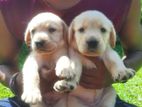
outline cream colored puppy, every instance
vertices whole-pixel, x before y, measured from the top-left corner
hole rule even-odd
[[[70,54],[72,62],[71,65],[74,70],[73,75],[75,75],[73,79],[69,80],[74,84],[74,88],[76,87],[79,82],[82,70],[82,66],[83,66],[89,69],[92,68],[96,68],[97,70],[97,67],[94,62],[93,62],[86,57],[88,57],[92,58],[99,57],[103,60],[106,67],[111,74],[114,81],[119,80],[121,81],[125,78],[129,78],[129,77],[134,75],[134,70],[130,68],[126,68],[123,62],[119,56],[112,48],[115,47],[116,37],[116,33],[113,25],[111,21],[102,13],[98,11],[91,11],[91,10],[82,13],[73,19],[73,20],[69,28],[69,43],[71,48],[70,49]],[[99,94],[104,97],[102,103],[102,100],[98,107],[114,107],[115,102],[114,101],[116,95],[115,94],[112,87],[103,94]]]
[[[35,16],[29,23],[25,33],[25,41],[27,45],[31,48],[31,52],[27,58],[23,66],[22,73],[23,71],[23,93],[21,97],[24,102],[32,104],[30,105],[33,107],[43,107],[42,98],[40,90],[40,83],[39,70],[44,66],[45,66],[54,72],[56,69],[56,74],[63,76],[61,72],[66,72],[69,66],[69,60],[67,56],[67,44],[66,46],[67,27],[65,23],[56,15],[51,13],[45,12],[46,13],[41,13]],[[33,103],[36,105],[32,105]]]

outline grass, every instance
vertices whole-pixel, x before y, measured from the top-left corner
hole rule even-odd
[[[125,83],[121,83],[113,84],[114,87],[117,92],[117,93],[120,97],[122,99],[127,102],[132,103],[130,104],[134,104],[139,107],[142,107],[142,68],[141,68],[132,79],[131,79]]]
[[[10,97],[14,96],[12,92],[11,92],[9,88],[6,87],[1,84],[0,85],[0,99],[7,97]]]
[[[113,84],[114,87],[117,93],[120,97],[122,99],[127,102],[132,103],[130,104],[134,104],[139,107],[142,107],[142,68],[141,68],[132,79],[131,79],[125,83],[121,83]],[[12,92],[11,92],[9,88],[5,87],[4,86],[0,84],[0,98],[10,97],[14,96]]]

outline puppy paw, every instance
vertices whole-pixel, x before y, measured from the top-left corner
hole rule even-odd
[[[115,72],[113,76],[114,81],[119,82],[125,82],[129,79],[134,76],[135,72],[136,71],[130,68],[123,68],[125,69],[116,70],[116,74]]]
[[[72,91],[73,90],[77,87],[77,83],[72,81],[60,80],[61,81],[57,81],[54,85],[54,87],[53,87],[55,91],[63,93]]]
[[[56,75],[59,77],[64,78],[68,80],[73,79],[75,77],[75,73],[73,72],[72,68],[68,67],[70,68],[65,68],[58,70],[60,69],[56,69]]]
[[[22,100],[27,103],[34,104],[42,101],[42,97],[39,89],[33,89],[35,90],[28,91],[24,91],[21,97]]]
[[[58,58],[60,59],[57,61],[55,69],[56,73],[57,76],[62,78],[69,79],[73,78],[74,76],[75,75],[73,70],[70,64],[70,61],[68,57],[64,56],[60,57],[62,58]]]

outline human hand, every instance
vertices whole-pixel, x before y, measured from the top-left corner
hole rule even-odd
[[[93,60],[96,66],[96,68],[92,69],[85,69],[87,68],[83,67],[82,77],[81,75],[80,85],[81,85],[86,88],[96,89],[105,87],[111,85],[113,82],[111,75],[108,71],[103,62],[100,58],[94,58]],[[58,78],[56,75],[54,70],[46,70],[48,69],[43,67],[41,71],[40,69],[41,84],[41,88],[43,92],[45,92],[53,90],[53,85],[54,85],[56,81],[61,80],[61,78]],[[92,60],[91,58],[90,60]]]
[[[0,65],[0,83],[1,81],[4,85],[8,86],[9,85],[9,81],[11,77],[14,73],[15,72],[17,71],[15,70],[14,70],[8,66],[6,65]],[[10,71],[11,71],[11,72],[10,73]]]
[[[4,81],[5,80],[5,76],[3,72],[0,71],[0,81]]]
[[[88,69],[84,67],[83,66],[83,70],[81,78],[80,83],[83,87],[88,88],[94,89],[103,88],[112,84],[113,82],[111,75],[108,71],[103,62],[100,58],[92,58],[94,59],[89,59],[91,60],[95,63],[96,67],[97,68],[92,69]]]

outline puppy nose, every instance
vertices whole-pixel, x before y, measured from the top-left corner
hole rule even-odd
[[[36,41],[35,44],[37,48],[40,48],[44,46],[45,41],[41,40],[42,41]]]
[[[89,50],[93,50],[97,48],[98,44],[98,41],[94,39],[87,41],[88,48]]]

